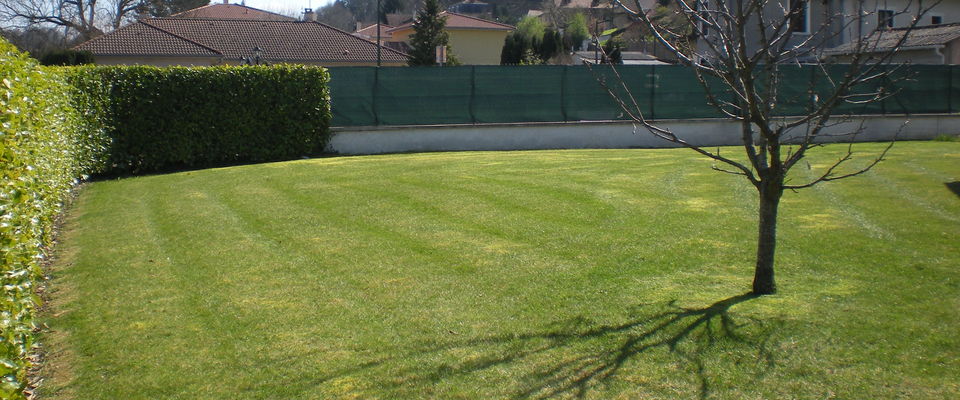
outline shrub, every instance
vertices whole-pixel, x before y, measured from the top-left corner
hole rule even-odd
[[[38,300],[34,289],[42,276],[40,263],[52,239],[54,223],[76,182],[89,174],[108,172],[143,172],[177,168],[287,159],[322,151],[328,139],[330,114],[326,69],[298,66],[195,68],[112,67],[42,67],[8,43],[0,39],[0,259],[0,399],[24,399],[30,353],[34,348],[34,315]]]
[[[321,152],[328,140],[330,117],[328,84],[329,76],[324,68],[288,65],[202,68],[112,67],[77,67],[72,80],[81,89],[77,99],[90,113],[84,116],[97,126],[105,127],[111,139],[107,171],[136,173],[184,168],[196,168],[239,163],[283,160]]]
[[[0,300],[0,398],[22,398],[27,382],[28,357],[34,346],[34,312],[38,301],[34,289],[42,275],[40,264],[44,257],[44,249],[51,243],[54,222],[78,177],[86,173],[103,155],[95,137],[84,136],[78,128],[81,118],[69,101],[72,91],[59,70],[42,70],[34,61],[5,41],[0,40],[0,153],[0,279],[2,286]]]
[[[93,54],[89,51],[81,51],[65,49],[59,49],[48,52],[40,57],[41,64],[49,66],[70,66],[90,64],[94,62]]]

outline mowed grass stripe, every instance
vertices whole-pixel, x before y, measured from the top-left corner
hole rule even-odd
[[[190,372],[209,376],[200,390],[212,396],[230,396],[229,392],[244,391],[254,388],[262,392],[254,398],[273,398],[268,392],[286,393],[297,388],[285,382],[300,369],[316,374],[319,366],[298,363],[303,355],[317,350],[303,352],[303,346],[323,348],[316,338],[327,336],[325,319],[311,314],[315,310],[329,311],[333,309],[310,301],[312,296],[286,296],[291,293],[312,293],[315,286],[297,279],[275,279],[285,273],[297,273],[297,277],[323,275],[323,269],[303,259],[263,233],[253,229],[243,213],[231,208],[215,189],[191,199],[170,206],[158,205],[172,220],[183,220],[167,233],[182,246],[200,245],[200,251],[191,259],[185,260],[180,289],[190,291],[184,308],[200,310],[195,316],[214,335],[195,338],[200,353],[188,358],[203,357],[201,362],[189,369],[171,368],[179,373]],[[208,257],[221,268],[207,271],[189,266],[210,264],[202,262]],[[210,227],[218,232],[209,236],[190,234],[200,227]],[[260,378],[251,380],[235,371],[259,371]],[[276,317],[296,312],[299,317],[292,319]],[[176,394],[185,398],[194,396],[188,392]],[[284,368],[265,368],[266,365],[284,365]],[[290,343],[286,346],[274,346],[278,343]],[[124,396],[140,396],[129,392]],[[258,261],[250,264],[247,259]]]
[[[335,398],[664,398],[897,397],[942,398],[957,395],[960,295],[956,273],[960,256],[944,237],[960,237],[958,198],[943,185],[960,172],[954,161],[960,147],[950,143],[901,143],[876,171],[860,178],[784,196],[778,271],[781,294],[748,301],[738,296],[749,288],[756,232],[755,190],[738,177],[709,170],[711,163],[681,149],[446,153],[334,158],[206,170],[94,183],[85,190],[62,242],[70,262],[55,267],[54,293],[74,292],[55,304],[51,335],[71,332],[62,342],[77,379],[62,383],[72,390],[44,392],[48,398]],[[846,148],[828,145],[812,163],[827,163]],[[861,222],[889,234],[881,239]],[[878,152],[880,145],[864,144],[861,148]],[[916,207],[917,198],[932,208]]]
[[[169,287],[176,287],[175,278],[167,273],[176,267],[160,243],[163,238],[151,216],[148,200],[151,194],[143,181],[130,180],[128,184],[129,192],[116,192],[116,183],[106,182],[87,191],[92,201],[102,201],[118,206],[101,215],[103,220],[94,215],[83,215],[78,218],[94,217],[94,221],[105,221],[112,226],[91,225],[91,235],[80,239],[93,241],[90,247],[82,247],[75,257],[92,263],[98,267],[83,270],[87,282],[93,282],[93,288],[70,288],[82,292],[76,303],[64,305],[64,313],[66,320],[76,320],[78,329],[70,329],[71,339],[77,339],[78,332],[82,332],[83,340],[73,350],[88,356],[107,357],[118,362],[75,368],[78,380],[109,380],[120,383],[115,387],[108,388],[112,396],[124,392],[124,387],[136,387],[144,393],[157,393],[146,388],[155,387],[163,378],[165,369],[160,369],[158,374],[136,378],[122,375],[124,371],[141,372],[171,362],[166,353],[128,353],[133,349],[139,349],[161,341],[164,345],[179,348],[189,348],[192,342],[185,340],[173,342],[167,341],[171,331],[190,329],[190,324],[184,314],[178,312],[180,297],[169,292]],[[104,306],[103,312],[94,320],[78,318],[77,308]],[[132,334],[120,337],[113,334],[115,328]],[[156,318],[158,309],[169,312],[164,318]],[[188,385],[197,383],[188,375],[183,382]],[[137,231],[136,240],[129,240],[130,231]],[[101,247],[99,240],[115,245]],[[101,321],[110,321],[112,326],[100,325]],[[82,197],[81,204],[88,199]]]

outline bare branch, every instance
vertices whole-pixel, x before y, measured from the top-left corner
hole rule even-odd
[[[72,31],[72,35],[78,35],[83,39],[88,39],[102,34],[104,30],[110,30],[118,28],[122,22],[130,18],[135,12],[141,0],[111,0],[106,6],[95,0],[0,0],[0,20],[11,26],[17,26],[25,28],[35,26],[53,25],[67,28]]]
[[[740,163],[712,152],[705,150],[682,139],[668,129],[665,129],[653,124],[644,117],[642,110],[639,106],[627,85],[623,84],[624,81],[619,72],[613,64],[609,64],[611,70],[621,84],[632,104],[632,107],[628,104],[607,84],[605,79],[600,78],[590,63],[585,63],[594,74],[604,89],[613,97],[620,107],[634,122],[639,124],[656,137],[664,140],[693,150],[707,157],[727,164],[741,171],[741,174],[753,182],[757,181],[752,171],[747,167]]]
[[[895,140],[892,140],[877,157],[872,160],[868,165],[855,171],[837,175],[836,171],[842,164],[852,159],[854,154],[852,149],[853,143],[849,143],[846,153],[829,167],[821,176],[808,183],[800,185],[783,185],[784,189],[789,190],[796,190],[811,187],[819,183],[839,180],[863,174],[869,171],[875,166],[885,159],[886,155],[896,142]],[[900,131],[898,130],[897,136]]]

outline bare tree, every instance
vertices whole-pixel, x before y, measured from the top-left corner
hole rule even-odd
[[[642,6],[642,0],[635,0],[629,5],[620,0],[614,3],[649,29],[653,36],[683,64],[693,70],[706,95],[706,102],[726,117],[738,122],[742,131],[741,143],[747,162],[742,162],[715,150],[692,144],[676,133],[647,118],[614,66],[610,66],[619,82],[602,82],[625,113],[637,124],[658,138],[688,148],[715,161],[714,169],[745,177],[759,192],[759,227],[753,293],[759,295],[775,293],[774,264],[778,207],[784,190],[795,190],[862,174],[882,161],[890,146],[864,163],[854,167],[849,162],[854,156],[852,144],[844,155],[803,182],[792,182],[787,175],[810,151],[827,141],[852,140],[862,127],[842,132],[835,111],[843,104],[879,102],[895,94],[889,83],[896,69],[888,65],[920,20],[937,3],[925,4],[918,0],[895,12],[879,15],[870,10],[843,10],[843,2],[802,0],[677,0],[677,12],[687,24],[682,31],[658,24],[652,17],[654,13]],[[827,82],[826,88],[809,88],[803,115],[784,116],[784,100],[779,93],[785,70],[801,63],[811,64]],[[861,34],[863,26],[873,27],[884,22],[887,16],[910,19],[898,33],[890,33],[894,43],[880,48],[878,36],[886,35],[885,26],[872,36]],[[842,74],[821,60],[823,50],[837,45],[844,41],[849,55]]]
[[[320,8],[317,12],[317,21],[351,33],[357,29],[357,20],[351,12],[342,1],[336,1]]]
[[[19,49],[30,54],[35,58],[39,58],[44,54],[53,51],[66,48],[76,43],[70,41],[62,28],[45,26],[36,26],[23,29],[9,29],[11,30],[0,29],[0,34]]]
[[[85,40],[95,37],[103,33],[117,28],[125,21],[134,16],[140,4],[138,0],[0,0],[0,21],[13,25],[22,27],[41,26],[57,26],[67,28],[72,35],[76,35]]]

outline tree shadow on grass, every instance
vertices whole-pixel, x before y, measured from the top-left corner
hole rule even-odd
[[[631,362],[647,355],[655,363],[661,361],[649,352],[661,349],[666,351],[668,363],[671,359],[682,368],[694,372],[700,398],[710,397],[712,379],[717,373],[716,346],[733,347],[737,355],[749,354],[755,375],[761,375],[774,364],[774,355],[769,348],[775,323],[742,317],[746,322],[737,322],[728,311],[732,306],[753,299],[754,295],[747,293],[721,300],[702,308],[685,308],[677,306],[675,301],[638,307],[630,312],[628,321],[617,324],[596,324],[583,317],[564,321],[534,332],[481,337],[459,341],[445,340],[422,346],[409,355],[434,361],[402,370],[392,383],[396,388],[413,383],[422,384],[435,384],[469,375],[490,373],[499,376],[505,370],[523,370],[518,379],[511,378],[510,398],[522,399],[581,398],[612,383],[627,369],[633,374]]]
[[[944,185],[955,194],[955,195],[960,196],[960,181],[956,181],[952,182],[948,182]]]

